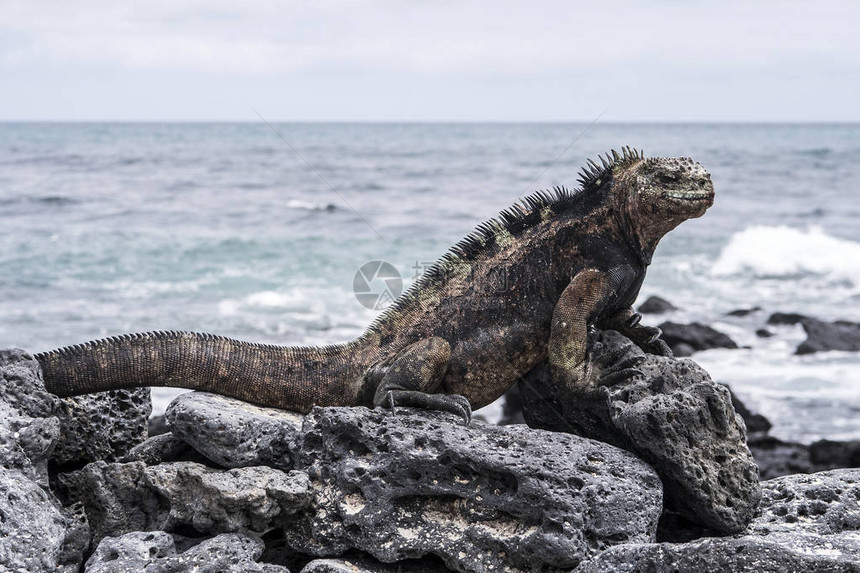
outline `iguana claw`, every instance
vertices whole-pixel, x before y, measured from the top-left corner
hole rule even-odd
[[[464,396],[456,394],[430,394],[418,391],[408,390],[388,390],[385,394],[385,399],[382,404],[394,410],[395,406],[408,407],[415,407],[452,413],[463,418],[466,426],[470,424],[472,411],[470,403]]]

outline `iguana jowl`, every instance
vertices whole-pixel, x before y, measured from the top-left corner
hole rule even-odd
[[[632,308],[658,240],[684,220],[701,216],[713,202],[713,185],[705,168],[688,158],[645,158],[642,153],[628,148],[612,153],[584,169],[576,192],[561,188],[533,194],[481,225],[441,257],[355,341],[323,347],[287,347],[243,342],[209,334],[161,332],[120,336],[37,354],[48,390],[62,396],[136,386],[176,386],[219,393],[266,406],[306,412],[314,406],[409,405],[448,410],[469,417],[470,407],[479,408],[501,396],[519,377],[548,357],[555,381],[584,392],[593,382],[587,355],[587,337],[590,326],[620,330],[648,353],[671,354],[656,328],[638,325],[639,317]]]

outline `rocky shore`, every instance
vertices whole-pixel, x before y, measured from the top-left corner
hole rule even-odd
[[[551,385],[543,365],[519,384],[522,414],[531,426],[471,423],[445,413],[412,409],[318,408],[306,415],[265,408],[207,393],[181,395],[168,407],[162,432],[148,436],[150,406],[148,390],[118,391],[62,400],[45,391],[37,363],[23,350],[0,351],[0,571],[119,572],[286,572],[509,571],[586,572],[621,571],[776,571],[860,572],[860,469],[817,470],[810,447],[808,467],[760,482],[761,453],[754,439],[767,439],[767,422],[733,403],[731,393],[690,360],[647,356],[616,332],[596,336],[591,350],[603,384],[583,396],[568,396]],[[813,450],[847,466],[856,461],[856,451],[824,444]]]

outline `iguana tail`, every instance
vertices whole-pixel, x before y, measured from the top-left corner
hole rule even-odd
[[[41,366],[47,390],[60,396],[68,396],[115,389],[148,386],[172,386],[212,392],[271,407],[307,412],[315,405],[356,405],[360,401],[360,373],[352,361],[356,343],[323,347],[289,347],[250,343],[208,334],[181,332],[153,332],[119,336],[67,347],[35,355]]]

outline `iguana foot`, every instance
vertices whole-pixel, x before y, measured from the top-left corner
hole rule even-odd
[[[392,408],[399,406],[407,406],[438,410],[452,413],[463,417],[467,425],[471,418],[471,405],[463,395],[436,393],[443,388],[443,381],[450,357],[450,344],[440,337],[431,337],[409,345],[389,360],[371,368],[365,376],[365,387],[367,392],[373,392],[371,400],[374,406],[386,406]]]
[[[407,407],[416,407],[448,412],[463,418],[466,425],[470,423],[472,410],[469,401],[464,396],[456,394],[430,394],[419,391],[399,389],[382,389],[377,392],[374,402],[376,406],[390,407],[393,411],[396,406]]]
[[[603,320],[599,326],[603,330],[615,330],[626,336],[637,345],[640,349],[649,354],[669,357],[673,357],[673,353],[667,343],[660,338],[662,332],[659,328],[640,324],[642,316],[631,308],[627,308]]]
[[[626,381],[637,376],[644,376],[643,372],[637,367],[647,358],[640,353],[636,352],[631,353],[632,345],[608,345],[596,340],[589,348],[590,361],[598,368],[597,386],[612,386]]]
[[[660,338],[662,334],[661,329],[657,327],[643,326],[638,326],[635,336],[631,338],[644,352],[655,355],[669,357],[673,357],[673,352],[666,342]]]

